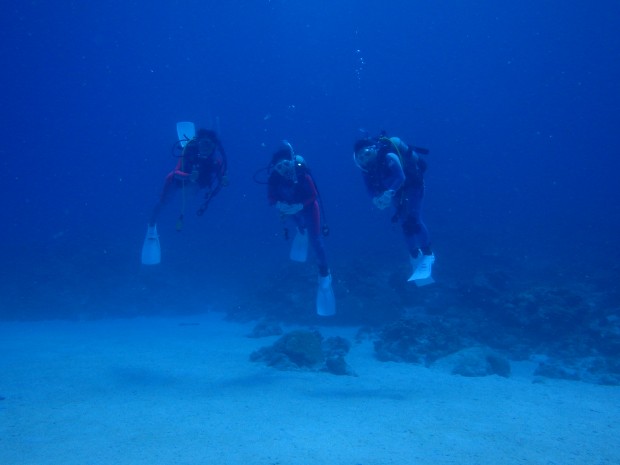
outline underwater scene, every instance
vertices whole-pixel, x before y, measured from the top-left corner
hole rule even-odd
[[[0,464],[279,464],[618,464],[620,453],[614,445],[620,432],[620,157],[620,5],[616,2],[409,2],[262,0],[137,2],[112,0],[101,4],[29,1],[5,6],[2,18],[2,177],[4,216],[0,245]]]

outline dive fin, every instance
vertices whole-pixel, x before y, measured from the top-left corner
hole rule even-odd
[[[161,259],[161,252],[159,238],[157,231],[156,225],[149,225],[147,229],[147,233],[143,244],[141,262],[145,265],[155,265],[160,263]]]
[[[289,256],[291,260],[299,262],[304,262],[307,260],[308,250],[308,236],[307,231],[301,231],[297,230],[295,237],[294,237]]]
[[[335,297],[333,291],[331,283],[332,283],[332,279],[331,274],[325,277],[319,276],[319,281],[316,302],[316,310],[318,315],[323,316],[331,316],[335,315],[336,311]]]
[[[177,135],[181,145],[181,147],[185,147],[188,141],[195,137],[195,126],[193,122],[177,122],[176,129],[177,127]]]
[[[413,268],[412,274],[407,281],[414,281],[417,286],[422,286],[434,283],[434,281],[431,275],[432,271],[432,266],[435,261],[435,257],[434,254],[428,255],[424,255],[420,254],[416,259],[409,257]]]

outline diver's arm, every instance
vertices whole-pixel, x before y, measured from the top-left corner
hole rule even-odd
[[[186,169],[183,162],[183,158],[180,158],[174,170],[174,175],[175,179],[180,180],[190,180],[191,173],[190,173],[183,171],[184,167]]]
[[[388,153],[386,156],[386,160],[389,173],[388,177],[385,180],[385,190],[389,190],[396,191],[401,188],[405,180],[405,174],[399,159],[397,155],[393,153]]]
[[[318,194],[316,186],[311,176],[306,173],[303,179],[304,183],[303,188],[303,197],[299,199],[299,203],[302,203],[304,207],[312,204],[318,199]]]
[[[409,152],[414,162],[417,163],[419,159],[419,155],[415,151],[413,148],[404,143],[404,141],[398,137],[391,137],[390,140],[392,143],[398,150],[401,156],[405,157]]]

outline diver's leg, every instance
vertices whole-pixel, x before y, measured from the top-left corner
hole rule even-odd
[[[149,224],[150,226],[154,226],[161,211],[164,206],[172,194],[176,187],[173,171],[166,176],[160,197],[158,202],[153,209],[150,219]]]
[[[411,257],[416,258],[421,250],[424,255],[431,255],[432,251],[430,245],[430,239],[428,230],[421,216],[421,210],[424,193],[423,187],[409,189],[406,193],[407,209],[406,215],[402,223],[403,232]]]
[[[407,214],[402,224],[404,236],[407,243],[410,255],[410,261],[413,272],[407,281],[413,281],[419,286],[429,284],[433,282],[431,275],[432,271],[432,266],[435,260],[431,247],[428,229],[422,220],[421,215],[421,206],[424,193],[423,187],[410,189],[407,193]]]
[[[304,213],[303,217],[306,228],[309,235],[309,239],[315,253],[319,270],[319,274],[321,277],[325,277],[329,275],[329,268],[327,260],[321,228],[320,210],[317,202],[315,202],[311,208],[304,209]]]

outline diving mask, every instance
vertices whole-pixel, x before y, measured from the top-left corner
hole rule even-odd
[[[372,145],[363,148],[354,154],[354,159],[356,163],[361,169],[365,169],[376,157],[378,153],[376,146]]]
[[[274,166],[274,170],[281,176],[286,179],[290,181],[296,181],[296,176],[295,165],[292,160],[281,160]]]

